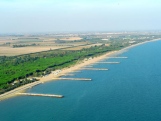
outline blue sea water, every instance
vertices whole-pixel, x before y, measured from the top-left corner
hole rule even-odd
[[[66,96],[61,99],[45,97],[40,97],[20,96],[8,99],[0,102],[0,121],[161,121],[161,53],[161,41],[157,41],[144,44],[130,49],[130,50],[116,56],[127,56],[127,59],[120,59],[116,58],[106,59],[103,61],[118,61],[122,63],[118,64],[95,64],[94,67],[97,68],[108,68],[108,71],[101,71],[81,70],[81,72],[74,73],[75,75],[69,77],[86,78],[91,78],[93,81],[73,81],[69,80],[61,81],[53,81],[42,84],[26,91],[28,92],[37,93],[41,93],[60,94]]]

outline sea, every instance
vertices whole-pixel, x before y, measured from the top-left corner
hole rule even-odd
[[[74,78],[89,78],[93,80],[89,81],[63,80],[56,81],[52,81],[44,83],[29,89],[25,92],[30,93],[34,93],[53,94],[64,95],[64,98],[39,97],[37,96],[19,96],[11,98],[6,100],[0,101],[0,121],[161,121],[161,41],[156,41],[140,45],[120,52],[111,56],[120,57],[129,57],[127,58],[107,58],[101,61],[108,62],[121,62],[118,64],[96,63],[92,65],[94,69],[95,68],[108,68],[108,71],[92,70],[88,70],[82,69],[78,72],[70,72],[70,74],[74,74],[73,76],[69,75],[63,77]]]

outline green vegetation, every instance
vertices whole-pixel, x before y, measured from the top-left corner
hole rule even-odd
[[[65,67],[66,67],[74,63],[78,60],[88,57],[94,56],[110,51],[122,48],[123,46],[118,45],[114,46],[110,46],[108,47],[103,44],[102,46],[96,46],[89,48],[75,51],[55,50],[56,51],[52,50],[49,51],[36,53],[18,56],[9,57],[3,56],[0,57],[0,89],[3,90],[2,92],[14,87],[12,85],[15,80],[25,79],[30,76],[41,76],[47,74],[49,74],[51,71]],[[20,83],[17,84],[20,85]]]

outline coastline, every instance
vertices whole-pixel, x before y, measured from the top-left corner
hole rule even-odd
[[[55,75],[52,73],[44,77],[38,78],[41,80],[36,82],[35,82],[21,86],[15,89],[0,95],[0,101],[6,99],[10,98],[11,97],[17,96],[16,93],[24,91],[29,88],[33,88],[32,87],[45,82],[50,81],[56,81],[58,80],[53,80],[53,78],[59,78],[59,77],[67,74],[71,72],[73,72],[79,70],[83,67],[94,63],[104,59],[107,58],[113,54],[117,54],[118,53],[123,52],[131,48],[144,44],[150,42],[158,41],[161,40],[161,38],[156,39],[152,40],[139,43],[132,45],[129,46],[117,51],[114,51],[108,52],[104,54],[97,57],[95,57],[91,59],[85,60],[87,61],[82,61],[81,63],[73,65],[73,66],[66,68],[62,69],[61,72],[56,75]]]
[[[61,70],[61,72],[56,75],[52,74],[52,73],[47,76],[40,78],[41,83],[42,82],[45,82],[53,80],[52,78],[58,78],[62,76],[66,75],[71,72],[74,72],[82,69],[80,68],[84,68],[83,67],[91,64],[95,64],[94,63],[106,58],[107,57],[111,55],[116,53],[117,52],[119,51],[112,51],[107,53],[106,53],[100,56],[92,58],[92,59],[86,61],[82,60],[84,61],[81,61],[81,63],[76,64],[70,67],[65,68]]]

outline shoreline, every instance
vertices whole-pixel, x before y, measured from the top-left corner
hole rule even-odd
[[[80,61],[82,62],[74,65],[73,65],[70,67],[63,68],[57,75],[55,75],[52,73],[44,77],[39,78],[40,80],[35,82],[24,85],[10,91],[0,95],[0,101],[3,100],[16,96],[18,95],[15,93],[22,92],[23,92],[29,88],[31,88],[37,85],[50,81],[56,81],[58,80],[53,80],[53,78],[58,78],[62,76],[66,75],[71,72],[78,71],[76,70],[81,70],[82,67],[92,64],[94,64],[94,63],[109,57],[111,55],[125,52],[127,50],[132,48],[149,42],[153,42],[161,40],[161,38],[157,38],[159,39],[149,40],[151,41],[146,41],[132,45],[129,46],[117,51],[114,51],[108,52],[102,55],[95,57],[94,57],[91,59]]]

